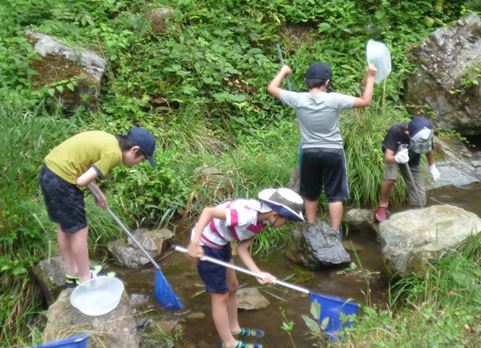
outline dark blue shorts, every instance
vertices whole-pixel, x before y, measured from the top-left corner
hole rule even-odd
[[[50,220],[59,224],[63,232],[70,233],[76,232],[86,227],[87,223],[85,208],[84,203],[83,192],[76,186],[66,181],[51,171],[44,165],[41,170],[40,177],[40,183],[45,203]]]
[[[208,292],[215,293],[226,293],[228,289],[226,278],[226,268],[222,266],[206,261],[198,261],[197,268],[200,276],[206,286]],[[227,243],[222,249],[216,249],[203,246],[202,245],[205,255],[226,262],[230,262],[232,258],[231,243]]]
[[[349,191],[348,187],[346,163],[343,149],[312,148],[302,150],[301,174],[300,187],[300,193],[303,198],[313,201],[319,198],[322,187],[323,187],[329,202],[347,201],[349,198]]]

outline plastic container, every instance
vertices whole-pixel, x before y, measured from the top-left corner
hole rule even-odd
[[[120,301],[124,288],[123,282],[117,278],[113,277],[100,276],[81,284],[74,289],[70,297],[70,303],[76,308],[83,313],[90,316],[97,316],[105,314],[116,308]]]
[[[41,345],[36,348],[86,348],[89,340],[90,336],[89,334],[81,334],[64,339],[56,341],[49,342]]]
[[[385,79],[389,75],[391,71],[391,60],[390,53],[387,47],[384,43],[377,41],[371,39],[368,41],[366,49],[367,56],[367,60],[369,64],[373,64],[377,69],[377,73],[374,79],[375,82],[378,83]]]
[[[334,297],[323,296],[316,294],[311,294],[311,302],[315,301],[319,303],[321,307],[321,311],[319,321],[321,323],[327,318],[329,318],[328,324],[324,331],[330,340],[338,340],[342,339],[338,332],[352,325],[352,321],[348,320],[343,324],[342,316],[356,315],[361,305],[353,301]]]

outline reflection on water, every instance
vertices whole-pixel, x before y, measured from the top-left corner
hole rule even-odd
[[[382,307],[386,304],[387,277],[381,253],[381,248],[373,232],[362,231],[353,233],[346,238],[345,245],[349,250],[354,245],[363,267],[373,275],[367,288],[365,278],[359,268],[347,272],[337,269],[303,273],[302,277],[296,276],[287,281],[295,282],[301,278],[303,282],[298,284],[317,293],[331,295],[343,298],[351,298],[362,304],[370,302]],[[162,270],[176,294],[182,298],[185,308],[178,315],[181,319],[185,329],[183,342],[177,347],[193,347],[204,348],[219,347],[220,343],[211,316],[209,295],[203,291],[203,286],[194,266],[187,261],[182,254],[174,253],[161,263]],[[305,335],[308,331],[301,317],[310,313],[310,301],[308,296],[298,292],[278,286],[261,287],[251,276],[237,273],[240,283],[244,286],[259,286],[259,290],[265,295],[272,304],[264,310],[239,313],[239,319],[242,326],[262,328],[266,333],[266,337],[258,340],[266,347],[291,347],[289,336],[281,328],[284,319],[281,310],[285,311],[286,319],[294,321],[295,325],[292,334],[297,347],[312,347]],[[444,188],[431,191],[429,195],[428,204],[450,204],[458,206],[481,216],[481,183],[462,188]],[[118,269],[119,276],[124,280],[128,293],[152,293],[154,285],[154,268],[139,272],[125,271]],[[273,274],[282,279],[289,275],[296,274],[296,266],[283,257],[282,250],[265,257],[254,256],[260,268]],[[188,313],[202,312],[206,316],[201,319],[188,319]],[[165,313],[156,302],[152,302],[152,307],[157,308],[160,314]],[[351,251],[352,260],[357,260]],[[184,239],[181,244],[186,244]],[[237,259],[236,263],[241,264]]]

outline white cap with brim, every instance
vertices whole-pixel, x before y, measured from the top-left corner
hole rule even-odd
[[[303,205],[303,201],[302,197],[292,190],[288,188],[269,188],[261,191],[258,195],[258,197],[262,204],[265,205],[282,216],[294,221],[304,221],[302,213]]]

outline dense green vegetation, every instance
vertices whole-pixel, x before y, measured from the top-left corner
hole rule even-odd
[[[118,168],[103,186],[115,211],[131,225],[156,226],[182,216],[187,222],[204,206],[232,196],[254,196],[261,187],[285,185],[297,161],[298,133],[293,113],[266,94],[266,86],[279,67],[274,43],[280,41],[287,63],[295,70],[292,79],[294,89],[303,90],[303,74],[309,62],[322,59],[333,66],[336,91],[360,95],[365,68],[365,43],[371,38],[382,40],[390,47],[394,70],[386,82],[376,87],[374,104],[365,111],[346,112],[341,120],[349,166],[352,206],[374,207],[377,203],[382,167],[380,142],[388,125],[406,118],[408,114],[402,103],[403,81],[414,68],[407,61],[408,52],[434,29],[458,18],[476,5],[475,1],[443,1],[331,0],[327,1],[297,0],[216,1],[212,0],[149,1],[143,0],[7,0],[0,3],[0,146],[1,182],[0,191],[0,341],[2,346],[27,345],[36,339],[35,323],[42,306],[31,278],[31,266],[55,251],[54,226],[48,221],[39,192],[37,175],[44,155],[63,139],[82,130],[97,129],[121,133],[136,123],[153,130],[162,147],[155,156],[159,165],[155,171],[143,164],[133,169]],[[27,29],[52,35],[75,47],[89,47],[101,53],[109,63],[97,111],[80,110],[73,115],[63,115],[59,108],[52,107],[52,94],[75,85],[75,80],[66,80],[38,88],[34,83],[37,73],[30,64],[38,58],[23,33]],[[88,200],[92,246],[101,246],[114,237],[109,219]],[[170,6],[174,11],[163,34],[154,32],[144,14],[157,6]],[[205,165],[217,168],[222,175],[218,181],[206,184],[199,168]],[[259,242],[258,249],[265,252],[279,241],[279,234]],[[401,315],[401,320],[390,317],[397,325],[417,314],[415,305]],[[404,198],[401,187],[397,187],[392,203],[400,204]],[[425,303],[418,296],[411,301]],[[435,312],[438,308],[419,306]]]

